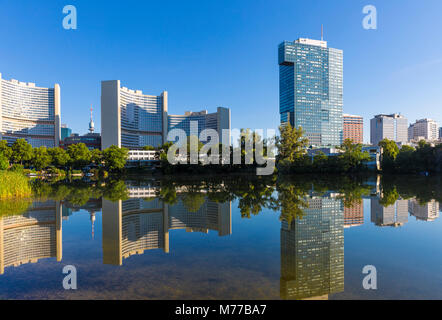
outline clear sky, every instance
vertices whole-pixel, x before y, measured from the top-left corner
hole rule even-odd
[[[48,1],[0,0],[0,71],[4,78],[36,83],[40,86],[52,86],[55,82],[61,85],[62,121],[81,134],[87,131],[90,104],[94,106],[96,128],[100,130],[100,80],[120,79],[125,87],[142,90],[146,94],[158,95],[164,90],[169,91],[169,113],[180,114],[187,110],[214,112],[218,105],[232,108],[232,128],[276,128],[279,124],[279,91],[277,45],[284,40],[294,40],[300,37],[320,38],[322,23],[329,46],[344,50],[344,113],[363,115],[365,123],[365,141],[369,141],[369,120],[374,114],[400,112],[411,121],[426,117],[436,119],[442,127],[442,0],[365,0],[261,0],[149,1],[54,0]],[[362,28],[362,7],[370,4],[376,6],[378,13],[378,30],[366,30]],[[66,30],[62,28],[63,7],[69,4],[75,5],[78,12],[78,30]]]

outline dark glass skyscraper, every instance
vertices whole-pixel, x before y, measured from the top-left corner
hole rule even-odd
[[[293,42],[285,41],[279,45],[280,91],[280,107],[281,123],[289,123],[295,127],[302,127],[310,145],[319,146],[332,146],[341,145],[343,138],[343,51],[327,47],[327,42],[302,38]]]

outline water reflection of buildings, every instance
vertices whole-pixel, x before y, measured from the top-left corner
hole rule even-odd
[[[429,221],[433,221],[437,219],[439,216],[439,202],[433,200],[424,205],[420,205],[418,201],[415,199],[411,199],[413,200],[409,200],[409,209],[411,214],[416,217],[417,220]]]
[[[10,216],[0,217],[0,274],[4,274],[4,268],[10,266],[17,266],[28,263],[34,263],[41,259],[45,258],[56,257],[57,261],[61,261],[62,257],[62,211],[60,201],[48,201],[46,202],[35,202],[27,212],[23,214]]]
[[[199,209],[195,212],[188,212],[181,199],[174,205],[169,205],[164,203],[157,198],[146,200],[134,198],[124,201],[113,202],[103,199],[102,208],[103,248],[103,264],[122,265],[122,260],[134,254],[143,254],[145,250],[162,249],[169,253],[169,230],[184,229],[188,232],[202,232],[206,233],[210,230],[217,230],[219,236],[231,235],[231,202],[221,204],[206,199]]]
[[[359,200],[354,201],[350,207],[344,207],[344,228],[348,228],[353,227],[360,226],[364,224],[364,216],[363,199],[359,199]]]
[[[338,199],[331,193],[323,197],[311,197],[307,199],[309,206],[304,212],[302,219],[296,219],[290,225],[284,221],[281,227],[281,268],[280,291],[281,299],[328,299],[328,295],[344,291],[344,212],[342,200]]]
[[[380,203],[378,198],[371,198],[371,221],[378,226],[388,226],[395,227],[402,226],[408,222],[408,200],[397,200],[394,204],[385,207]]]

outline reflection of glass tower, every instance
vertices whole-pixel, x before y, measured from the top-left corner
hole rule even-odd
[[[113,202],[103,199],[102,213],[103,233],[103,264],[121,265],[123,259],[135,254],[143,254],[145,250],[162,248],[165,252],[169,252],[169,229],[185,229],[189,232],[208,232],[208,230],[216,230],[220,236],[231,234],[231,203],[218,204],[207,199],[197,212],[190,212],[186,210],[181,200],[175,205],[166,205],[156,197],[149,201],[136,198],[122,201]]]
[[[303,218],[295,220],[289,226],[287,222],[282,222],[281,233],[281,268],[280,291],[281,299],[327,299],[329,294],[341,292],[344,290],[344,249],[343,206],[342,202],[331,195],[328,197],[308,198],[309,207],[305,209]]]
[[[296,128],[302,127],[311,145],[322,146],[332,146],[341,145],[343,136],[343,51],[327,47],[327,42],[302,38],[293,42],[285,41],[279,45],[280,95],[280,109],[281,123],[289,123]]]
[[[411,199],[413,200],[409,200],[409,209],[411,214],[417,218],[415,219],[426,221],[432,221],[436,220],[439,216],[439,202],[433,200],[424,205],[420,205],[416,199]]]
[[[371,198],[371,221],[378,226],[387,226],[396,227],[401,226],[408,222],[408,200],[398,200],[392,205],[385,207],[380,204],[378,198]]]
[[[35,202],[32,206],[26,213],[19,215],[0,217],[0,274],[4,274],[4,268],[10,266],[17,266],[28,263],[34,263],[41,259],[45,258],[56,257],[57,261],[61,261],[62,257],[62,210],[60,202],[56,201],[49,201],[45,202]]]

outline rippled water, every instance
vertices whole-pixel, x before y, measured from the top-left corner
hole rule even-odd
[[[185,181],[143,179],[121,182],[116,189],[98,192],[99,184],[74,184],[66,191],[66,185],[62,183],[22,206],[0,205],[3,211],[0,220],[0,299],[7,299],[310,299],[442,299],[442,226],[439,203],[442,191],[440,179],[415,178],[383,179],[376,177],[340,181],[334,177],[304,177],[283,181],[264,181],[242,178],[231,181]],[[77,290],[64,290],[62,284],[65,275],[62,271],[65,265],[75,265],[78,279]],[[371,264],[377,268],[377,290],[364,290],[362,268]]]

